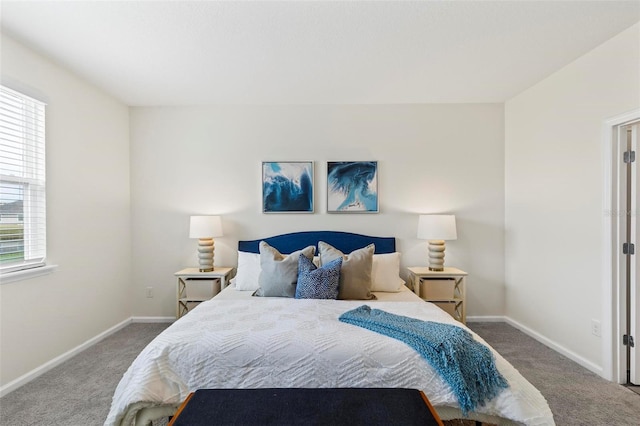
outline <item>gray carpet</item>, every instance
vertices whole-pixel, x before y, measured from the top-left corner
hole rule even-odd
[[[481,336],[502,355],[545,396],[559,426],[570,425],[635,426],[640,425],[640,396],[623,386],[605,380],[505,323],[470,323],[469,327]]]
[[[640,385],[631,385],[627,386],[627,388],[636,393],[640,395]]]
[[[149,341],[165,328],[168,324],[132,324],[19,389],[0,399],[0,424],[4,426],[36,426],[44,425],[89,426],[102,424],[108,412],[113,392],[122,375],[135,357]],[[517,368],[547,399],[559,426],[585,425],[628,426],[640,424],[640,396],[625,387],[606,381],[504,323],[471,323],[470,327],[479,334]]]
[[[123,374],[140,351],[169,324],[146,323],[129,325],[57,367],[0,399],[0,425],[5,426],[83,426],[102,425],[108,413],[114,391]]]

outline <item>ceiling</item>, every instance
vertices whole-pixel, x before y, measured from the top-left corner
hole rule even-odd
[[[1,1],[2,32],[67,68],[131,106],[226,104],[363,104],[504,102],[640,20],[640,1],[393,1],[287,2],[147,1]]]

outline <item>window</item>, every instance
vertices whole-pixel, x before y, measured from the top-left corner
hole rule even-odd
[[[44,265],[46,254],[45,159],[45,104],[6,87],[0,85],[0,273],[5,273],[37,267]]]

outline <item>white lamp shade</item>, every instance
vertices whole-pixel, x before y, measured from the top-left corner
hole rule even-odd
[[[209,238],[218,237],[223,235],[220,216],[190,216],[190,229],[189,238]]]
[[[453,240],[457,239],[456,224],[454,215],[420,215],[419,220],[417,236],[419,239],[434,240]]]

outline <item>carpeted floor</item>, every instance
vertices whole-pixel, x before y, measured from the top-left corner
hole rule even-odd
[[[636,393],[640,395],[640,385],[634,386],[635,385],[630,385],[625,387]]]
[[[146,344],[165,328],[168,324],[132,324],[19,389],[0,399],[0,426],[34,426],[47,425],[84,426],[101,425],[106,417],[115,388],[125,370]],[[501,353],[545,396],[554,414],[556,422],[559,426],[587,425],[592,426],[630,426],[640,424],[640,396],[623,386],[608,382],[504,323],[470,323],[470,327]],[[465,426],[474,424],[463,422],[449,422],[448,426]]]
[[[570,425],[635,426],[640,425],[640,396],[623,386],[605,380],[505,323],[472,323],[468,325],[499,352],[535,386],[546,398],[554,415],[555,421],[559,426]]]
[[[140,351],[158,334],[170,324],[146,323],[148,324],[131,324],[57,367],[0,399],[0,426],[52,426],[56,425],[77,426],[85,426],[102,425],[108,413],[114,391],[123,374]]]

